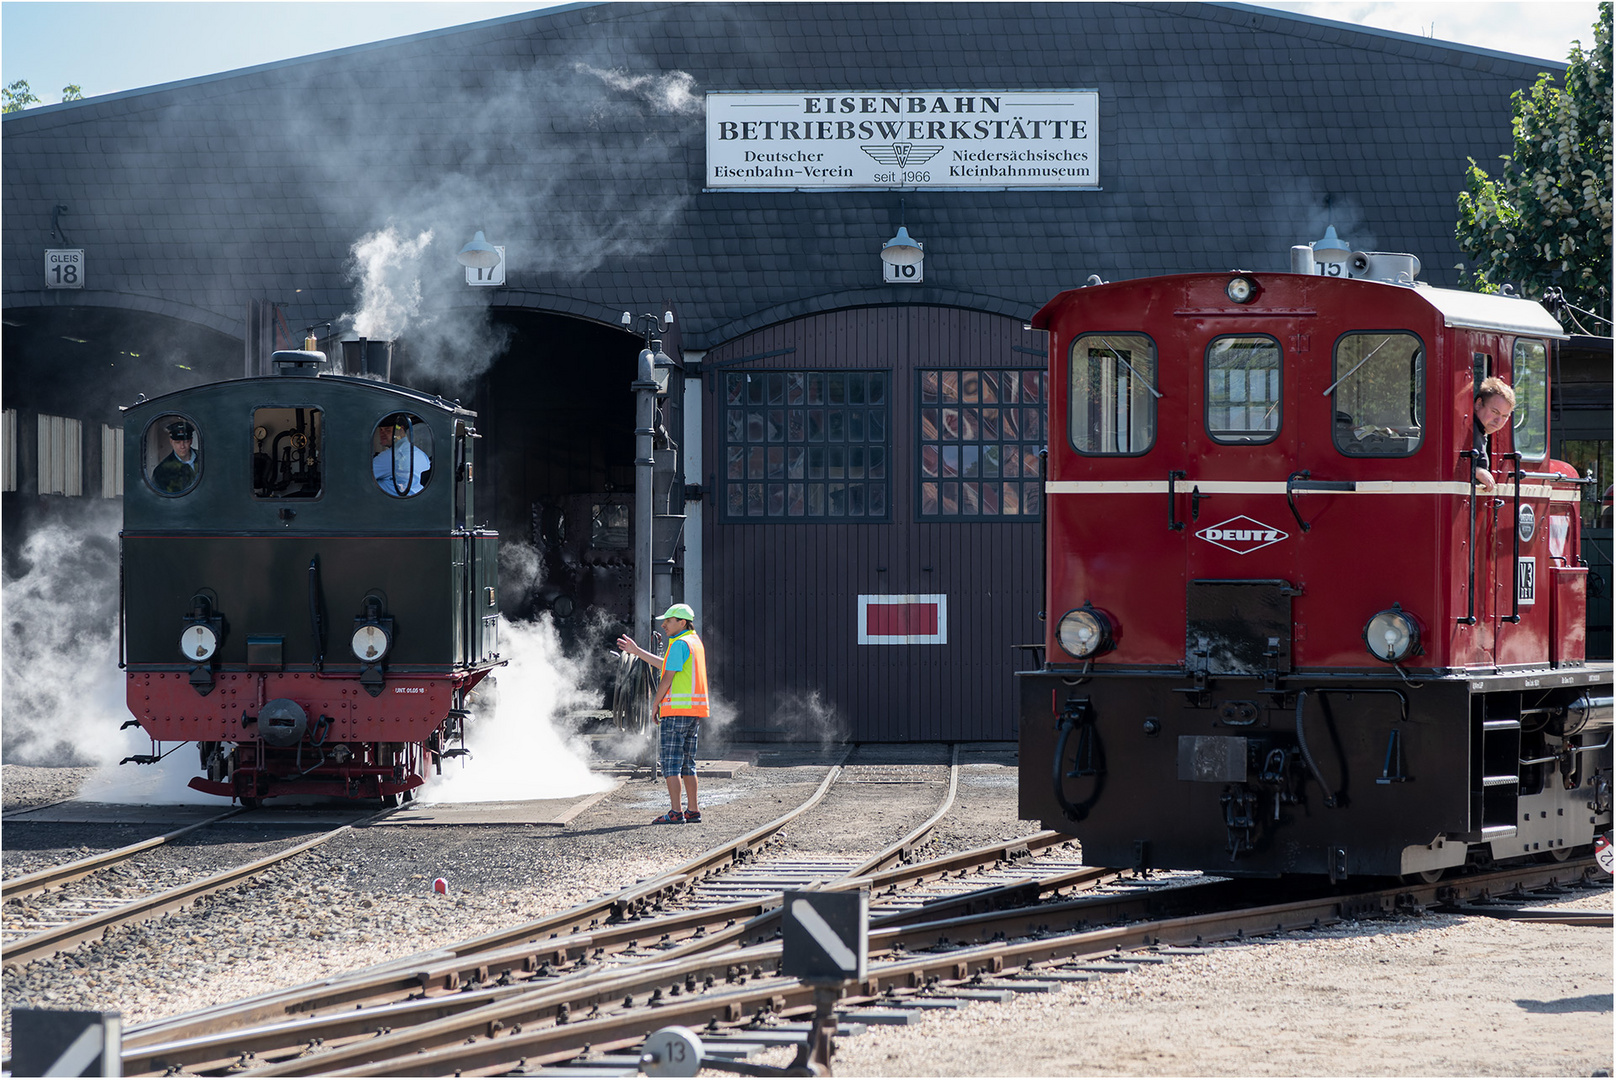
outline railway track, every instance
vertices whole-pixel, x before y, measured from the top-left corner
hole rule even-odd
[[[493,1073],[548,1067],[589,1055],[591,1074],[638,1065],[633,1050],[648,1032],[676,1023],[699,1028],[720,1054],[805,1038],[806,1026],[788,1023],[813,1011],[812,993],[777,975],[780,892],[783,888],[869,889],[871,977],[848,994],[846,1006],[891,1012],[1030,991],[1093,974],[1081,968],[1140,960],[1131,950],[1268,933],[1411,906],[1470,905],[1541,879],[1571,880],[1585,865],[1573,862],[1491,877],[1357,896],[1311,896],[1255,907],[1248,885],[1196,875],[1159,875],[1148,880],[1080,864],[1060,834],[1041,833],[919,863],[905,862],[953,803],[957,756],[947,795],[929,820],[866,861],[769,860],[766,849],[780,829],[818,803],[841,776],[845,757],[801,806],[672,870],[547,918],[312,984],[131,1028],[125,1033],[123,1072],[140,1074],[359,1075]]]
[[[170,888],[128,897],[121,886],[79,887],[36,910],[7,909],[0,956],[6,964],[20,964],[43,958],[96,938],[113,928],[139,922],[185,907],[200,898],[249,879],[275,865],[325,843],[358,825],[380,820],[390,810],[346,824],[263,857]],[[161,836],[5,881],[2,898],[7,904],[37,896],[121,866],[175,839],[242,813],[237,809]]]
[[[1244,885],[1201,878],[1201,884],[1078,899],[971,916],[923,920],[871,931],[869,975],[842,999],[847,1017],[956,1005],[962,1000],[1009,996],[1133,963],[1160,960],[1204,944],[1328,926],[1338,921],[1578,882],[1594,865],[1591,860],[1499,871],[1449,882],[1307,896],[1277,904],[1252,905]],[[293,1056],[270,1062],[254,1053],[191,1067],[186,1071],[276,1075],[494,1075],[571,1062],[588,1052],[593,1067],[633,1072],[639,1060],[634,1051],[650,1032],[676,1024],[743,1044],[760,1025],[809,1016],[815,1010],[814,989],[773,974],[781,952],[773,941],[677,962],[650,960],[594,976],[552,976],[549,985],[509,992],[505,999],[403,1030],[382,1031],[373,1017],[351,1016],[348,1034],[312,1038]]]
[[[929,883],[930,894],[908,900],[907,907],[968,889],[1015,894],[1026,885],[1025,875],[1002,873],[967,886],[959,877],[985,864],[1009,864],[1064,840],[1052,832],[904,869],[901,864],[952,806],[958,780],[958,756],[955,752],[945,796],[929,819],[872,857],[848,866],[809,868],[766,864],[754,855],[782,828],[818,803],[838,779],[846,759],[828,771],[818,789],[798,807],[766,825],[735,838],[671,871],[550,917],[337,978],[129,1029],[125,1035],[125,1051],[189,1042],[188,1064],[199,1048],[195,1040],[330,1009],[387,1008],[444,1013],[472,1008],[483,993],[506,997],[509,984],[547,978],[562,967],[587,969],[619,954],[651,951],[664,960],[724,947],[745,937],[771,938],[777,930],[780,886],[853,887],[872,884],[891,893],[900,884]],[[702,886],[730,894],[723,903],[699,896]],[[401,1007],[411,996],[435,1000]],[[140,1071],[140,1062],[129,1058],[125,1071]]]

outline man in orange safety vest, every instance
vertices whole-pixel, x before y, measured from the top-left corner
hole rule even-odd
[[[694,611],[688,604],[674,604],[660,618],[668,652],[661,658],[640,647],[626,633],[617,640],[618,648],[662,669],[655,700],[660,736],[660,756],[672,807],[669,812],[653,820],[653,824],[698,823],[703,819],[698,803],[695,755],[700,718],[709,716],[707,676],[704,646],[693,629]],[[687,807],[681,811],[680,796],[682,782]]]

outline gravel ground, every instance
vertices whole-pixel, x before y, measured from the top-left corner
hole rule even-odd
[[[1365,923],[1212,950],[1000,1005],[983,1004],[841,1041],[835,1064],[838,1075],[1608,1075],[1612,1065],[1612,931],[1426,915]],[[11,1007],[118,1008],[128,1025],[410,954],[552,912],[663,871],[743,828],[769,822],[809,793],[825,773],[815,754],[766,752],[734,778],[703,781],[704,824],[654,828],[644,823],[667,807],[662,782],[632,781],[592,807],[567,827],[359,828],[239,888],[55,959],[3,970],[7,1052]],[[825,801],[768,850],[776,858],[845,858],[875,850],[931,815],[941,799],[946,747],[860,748]],[[1015,819],[1014,757],[999,747],[973,747],[963,757],[957,804],[922,854],[965,849],[1031,832],[1034,824]],[[4,875],[131,842],[135,835],[19,823],[4,830]],[[230,831],[170,852],[151,873],[199,873],[260,845],[290,842],[296,832]],[[88,771],[7,766],[0,780],[5,810],[70,798]],[[1564,906],[1610,911],[1607,891]],[[452,883],[447,898],[429,890],[440,874]]]

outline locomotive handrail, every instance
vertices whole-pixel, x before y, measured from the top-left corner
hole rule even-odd
[[[1288,476],[1286,484],[1286,494],[1288,506],[1302,531],[1306,532],[1311,530],[1311,524],[1303,519],[1295,503],[1294,494],[1299,491],[1340,491],[1353,492],[1357,490],[1356,481],[1336,481],[1312,480],[1310,470],[1300,470]]]
[[[1477,621],[1475,614],[1475,549],[1476,527],[1476,497],[1477,493],[1476,470],[1474,464],[1475,452],[1473,448],[1461,451],[1459,456],[1466,461],[1469,480],[1469,542],[1467,546],[1468,561],[1467,596],[1467,615],[1457,620],[1461,625],[1474,625]]]
[[[312,665],[316,673],[323,672],[324,623],[321,599],[321,586],[318,553],[312,557],[307,570],[307,596],[314,653],[312,659]]]
[[[1169,502],[1169,528],[1174,531],[1182,531],[1186,525],[1176,518],[1176,499],[1175,484],[1176,480],[1187,478],[1187,473],[1182,470],[1170,470],[1167,490]]]
[[[1579,485],[1592,485],[1598,483],[1594,476],[1578,477],[1557,472],[1543,472],[1523,471],[1518,474],[1522,479],[1550,480]],[[1501,455],[1508,457],[1519,457],[1515,454]]]
[[[1513,459],[1514,468],[1509,475],[1514,481],[1512,521],[1513,547],[1513,560],[1511,570],[1512,613],[1502,621],[1518,624],[1521,620],[1520,605],[1520,583],[1518,578],[1520,563],[1520,542],[1521,481],[1524,476],[1521,470],[1521,454],[1517,451],[1499,455],[1505,460]]]

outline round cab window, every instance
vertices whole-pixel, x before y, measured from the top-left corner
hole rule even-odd
[[[169,414],[159,418],[147,428],[143,445],[146,478],[149,485],[160,494],[173,496],[182,495],[193,489],[199,480],[202,469],[203,446],[200,432],[191,420],[178,414]]]
[[[420,417],[405,413],[393,413],[379,422],[372,436],[372,470],[375,483],[384,494],[393,497],[405,497],[417,494],[431,482],[433,445],[431,428]]]

